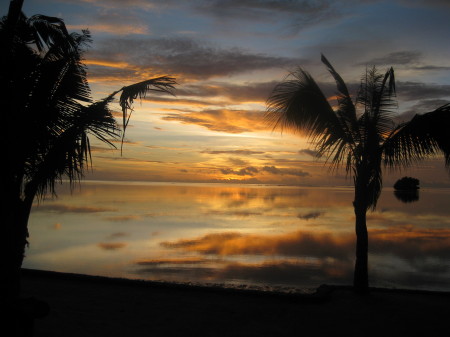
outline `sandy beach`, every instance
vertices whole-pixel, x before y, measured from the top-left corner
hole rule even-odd
[[[27,270],[23,270],[23,297],[31,296],[47,302],[50,306],[49,316],[35,321],[35,337],[84,336],[287,336],[330,336],[334,335],[351,336],[448,336],[450,332],[448,317],[450,310],[450,293],[379,289],[372,289],[369,296],[355,296],[348,287],[323,286],[313,295],[295,295],[206,287],[184,286],[167,283],[160,283]]]

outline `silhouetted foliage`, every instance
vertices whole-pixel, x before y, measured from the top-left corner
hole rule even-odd
[[[415,178],[405,176],[397,181],[393,186],[395,190],[415,190],[419,189],[419,180]]]
[[[366,222],[366,211],[375,208],[382,189],[382,166],[393,168],[405,167],[425,158],[440,153],[444,153],[447,167],[450,165],[450,139],[447,134],[450,124],[450,105],[445,105],[429,113],[414,116],[410,122],[395,124],[393,110],[396,106],[395,95],[395,81],[393,68],[388,69],[384,74],[380,74],[375,67],[367,69],[362,78],[359,91],[354,102],[343,80],[326,58],[322,54],[322,61],[335,80],[337,88],[337,107],[333,108],[317,84],[309,73],[300,68],[293,72],[281,83],[276,86],[268,100],[267,119],[274,127],[302,132],[316,145],[317,157],[323,157],[335,169],[343,164],[348,175],[352,176],[355,188],[354,207],[356,222],[356,258],[353,284],[357,292],[368,292],[368,236]]]
[[[80,33],[69,33],[61,19],[39,15],[28,18],[21,12],[21,1],[12,1],[8,16],[0,20],[0,41],[3,50],[0,54],[0,95],[3,126],[3,148],[0,180],[2,197],[1,210],[2,217],[1,236],[3,241],[0,245],[1,297],[9,300],[19,295],[19,276],[28,235],[28,218],[35,197],[43,198],[48,193],[54,194],[56,184],[67,178],[72,185],[83,178],[84,173],[92,164],[90,141],[94,137],[114,148],[113,141],[122,139],[132,111],[134,99],[145,97],[148,91],[170,93],[176,84],[174,78],[167,76],[158,77],[123,87],[100,101],[93,102],[83,62],[83,53],[92,41],[88,30],[84,30]],[[109,105],[119,93],[123,117],[122,128],[109,110]]]
[[[394,193],[397,199],[405,203],[409,203],[414,202],[419,200],[419,180],[415,178],[405,176],[397,181],[393,186],[395,190]]]

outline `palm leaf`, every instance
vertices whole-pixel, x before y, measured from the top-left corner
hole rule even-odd
[[[399,125],[389,136],[383,144],[383,152],[384,162],[386,166],[393,168],[397,166],[404,167],[430,156],[440,153],[444,154],[446,161],[446,166],[450,167],[450,139],[448,132],[450,125],[450,104],[446,104],[431,112],[420,115],[415,115],[409,122]]]
[[[324,94],[309,73],[300,68],[290,74],[286,79],[275,87],[267,102],[268,107],[265,118],[274,128],[287,129],[304,133],[311,141],[316,143],[317,156],[323,156],[337,166],[344,161],[350,148],[354,142],[353,137],[349,123],[357,123],[351,120],[354,107],[351,101],[343,102],[337,112],[333,110]],[[340,90],[345,91],[345,86]]]
[[[265,118],[274,128],[287,129],[304,133],[308,136],[313,137],[320,136],[325,133],[332,123],[338,123],[337,117],[331,107],[323,93],[309,73],[298,67],[297,71],[291,73],[285,80],[276,86],[267,101],[267,110]]]
[[[52,132],[46,134],[46,141],[40,143],[35,149],[37,153],[28,164],[26,185],[25,190],[29,193],[34,193],[42,197],[49,191],[54,194],[55,188],[55,183],[64,177],[68,178],[71,184],[82,179],[85,171],[90,165],[92,161],[89,136],[91,134],[97,138],[113,147],[112,140],[118,139],[119,135],[116,122],[108,108],[106,102],[97,102],[86,107],[79,105],[78,111],[65,119],[64,128],[57,128]]]
[[[351,98],[351,96],[345,83],[342,78],[323,54],[321,56],[321,60],[326,66],[328,70],[335,80],[338,92],[337,94],[338,108],[336,112],[337,115],[340,120],[342,126],[345,130],[347,135],[353,138],[358,136],[358,129],[356,111],[355,106]],[[350,142],[354,143],[358,140],[354,139],[349,139]]]
[[[173,91],[176,84],[175,78],[168,76],[161,76],[124,87],[114,92],[104,99],[106,101],[110,101],[119,93],[121,93],[119,101],[122,111],[122,125],[123,129],[122,140],[122,147],[124,142],[125,132],[127,127],[133,110],[133,103],[137,98],[142,99],[146,97],[147,93],[152,91],[155,92],[166,93],[174,95]]]

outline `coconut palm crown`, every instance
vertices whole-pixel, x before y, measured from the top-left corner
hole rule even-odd
[[[72,184],[82,179],[86,171],[92,164],[90,141],[93,137],[113,147],[113,141],[122,139],[133,108],[133,102],[151,92],[172,93],[176,80],[169,76],[156,77],[123,87],[101,100],[93,101],[83,60],[83,53],[92,40],[87,30],[69,34],[62,19],[40,15],[35,15],[29,18],[21,13],[21,1],[12,1],[8,16],[0,20],[0,41],[4,49],[0,56],[0,96],[2,103],[0,110],[3,123],[3,160],[0,166],[0,192],[3,200],[0,207],[3,220],[0,229],[2,240],[0,247],[0,298],[16,298],[19,292],[19,276],[28,235],[28,218],[35,197],[42,198],[47,194],[55,194],[55,184],[67,178]],[[119,102],[123,116],[121,125],[114,118],[109,106],[120,93]]]
[[[345,167],[347,174],[353,178],[355,190],[353,203],[356,223],[356,258],[353,285],[356,292],[368,292],[368,236],[366,222],[366,214],[369,209],[374,210],[382,189],[382,166],[393,169],[406,167],[429,156],[444,153],[447,168],[450,164],[450,138],[445,134],[450,126],[450,104],[445,105],[431,112],[415,116],[407,123],[395,123],[396,93],[394,71],[392,67],[381,75],[375,67],[365,70],[358,93],[353,100],[344,81],[326,58],[322,54],[322,61],[336,82],[337,107],[333,108],[315,81],[309,73],[300,68],[293,72],[282,82],[276,86],[267,101],[266,119],[276,128],[298,131],[306,135],[315,146],[318,157],[324,157],[332,168]]]

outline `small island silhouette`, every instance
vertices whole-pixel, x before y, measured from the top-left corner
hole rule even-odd
[[[394,194],[398,200],[403,201],[401,202],[407,203],[414,202],[419,200],[419,189],[420,189],[419,185],[420,183],[418,179],[410,177],[405,176],[397,181],[394,185]]]

